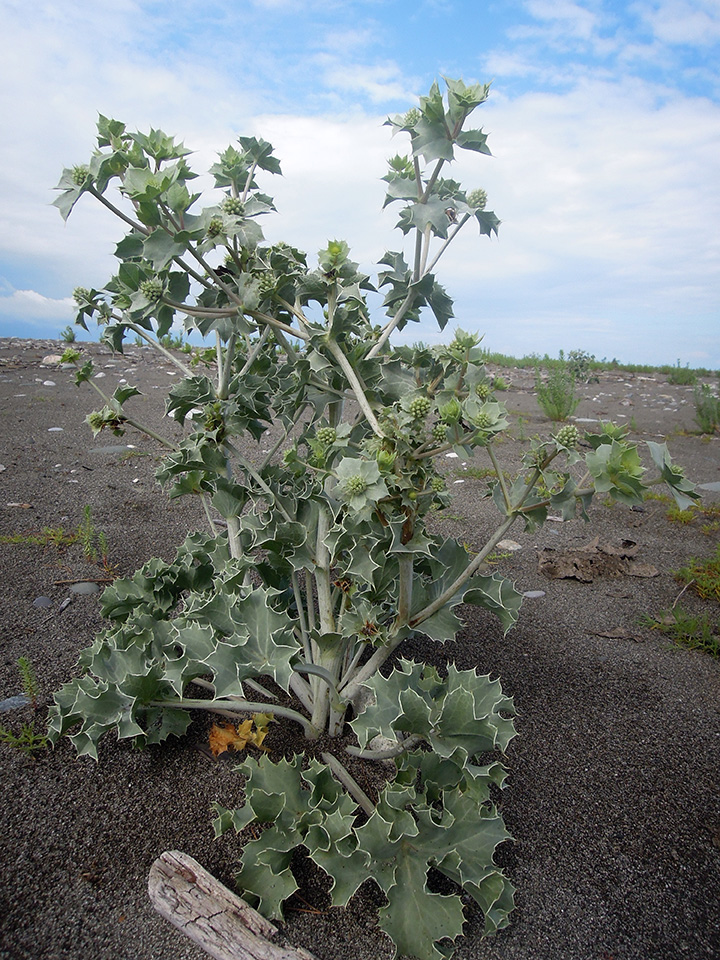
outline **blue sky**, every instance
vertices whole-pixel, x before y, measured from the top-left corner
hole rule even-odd
[[[493,157],[464,155],[454,175],[469,188],[482,185],[502,223],[498,239],[461,234],[439,266],[438,276],[455,300],[456,325],[483,333],[487,348],[516,355],[576,349],[629,362],[674,363],[720,368],[720,0],[462,0],[205,0],[114,0],[35,2],[0,0],[0,227],[0,336],[55,336],[73,317],[71,291],[77,285],[101,287],[115,270],[114,249],[121,227],[84,197],[65,226],[51,202],[62,169],[89,159],[98,113],[116,117],[134,129],[163,128],[195,151],[190,163],[201,173],[237,135],[260,135],[274,144],[285,174],[264,183],[281,212],[263,225],[269,240],[284,239],[313,254],[331,238],[346,238],[355,257],[370,274],[384,251],[402,246],[392,207],[382,212],[384,162],[403,147],[382,124],[388,114],[404,111],[442,75],[493,83],[491,98],[474,116],[488,134]],[[441,336],[430,317],[401,336],[435,343]]]

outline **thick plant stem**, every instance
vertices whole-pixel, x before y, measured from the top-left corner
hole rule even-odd
[[[356,399],[369,424],[376,436],[383,438],[384,434],[367,399],[363,386],[345,354],[340,347],[334,340],[329,340],[328,348],[338,362],[346,377]]]
[[[408,623],[412,606],[413,576],[414,563],[412,554],[401,554],[398,559],[399,563],[399,585],[397,619],[397,625],[401,626]]]
[[[138,335],[154,349],[163,355],[167,360],[175,365],[186,377],[190,377],[194,376],[193,372],[180,360],[165,348],[146,331],[138,325],[132,322],[123,321],[124,325]]]
[[[308,739],[317,739],[319,732],[308,719],[296,711],[289,708],[267,703],[232,699],[210,700],[200,700],[184,698],[174,701],[151,701],[147,706],[155,708],[188,709],[199,709],[214,712],[221,710],[233,713],[267,712],[269,707],[273,714],[293,720],[302,726]]]
[[[338,781],[345,787],[353,798],[368,816],[372,816],[375,811],[375,806],[369,798],[342,764],[333,755],[328,752],[323,752],[322,758]]]
[[[486,558],[494,549],[497,544],[506,534],[517,518],[517,513],[512,513],[495,532],[482,549],[475,557],[462,574],[434,601],[412,617],[409,625],[414,629],[444,606],[477,571]]]

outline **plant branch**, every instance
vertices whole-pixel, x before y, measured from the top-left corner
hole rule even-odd
[[[336,778],[348,791],[368,817],[371,817],[375,811],[375,806],[369,798],[342,764],[333,755],[328,752],[323,752],[321,756],[323,760]]]
[[[224,710],[233,713],[264,712],[268,711],[268,703],[251,701],[243,699],[197,700],[199,699],[180,698],[174,701],[151,701],[147,706],[157,708],[186,709],[198,709],[212,711]],[[301,725],[309,739],[317,739],[318,731],[307,718],[291,708],[272,704],[271,709],[274,714],[294,721]]]
[[[337,361],[347,378],[354,395],[371,428],[377,437],[383,438],[384,435],[366,397],[363,386],[348,359],[337,342],[331,339],[327,343],[328,348]]]

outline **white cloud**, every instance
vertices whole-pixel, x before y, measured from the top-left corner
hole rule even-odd
[[[650,27],[658,40],[669,45],[687,44],[705,47],[720,41],[720,7],[716,0],[662,0],[653,4],[643,3],[636,4],[635,8]]]
[[[33,290],[15,290],[9,295],[0,295],[0,332],[4,326],[21,321],[33,330],[33,336],[57,338],[60,328],[72,322],[76,308],[71,298],[56,299],[48,298]]]
[[[527,0],[526,6],[531,15],[539,20],[558,24],[566,35],[587,40],[591,38],[598,25],[598,17],[589,10],[571,0]]]

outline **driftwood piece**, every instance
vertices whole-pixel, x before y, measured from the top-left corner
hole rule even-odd
[[[154,908],[216,960],[315,960],[314,956],[303,949],[277,945],[271,942],[279,932],[275,926],[213,877],[191,857],[179,851],[165,851],[151,866],[148,883],[148,892]]]

